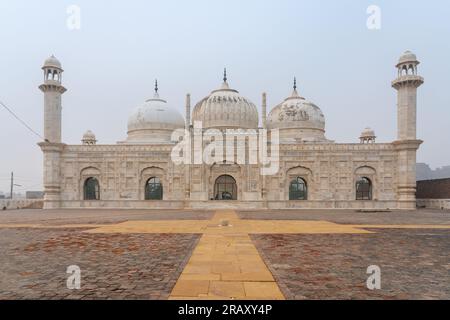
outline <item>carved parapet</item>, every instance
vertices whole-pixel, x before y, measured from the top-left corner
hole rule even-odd
[[[392,81],[392,87],[398,90],[399,89],[406,86],[411,86],[416,88],[423,84],[424,82],[424,78],[420,76],[414,75],[405,75],[407,76],[402,76]]]
[[[40,85],[39,88],[42,92],[54,91],[59,93],[62,94],[66,92],[67,90],[65,87],[56,82],[52,83],[48,83]]]

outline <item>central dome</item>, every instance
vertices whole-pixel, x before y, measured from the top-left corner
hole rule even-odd
[[[227,82],[226,74],[225,72],[224,81],[220,89],[212,91],[211,94],[203,99],[194,107],[192,119],[194,121],[202,121],[202,128],[220,128],[218,129],[234,128],[253,129],[258,128],[259,121],[257,108],[252,102],[240,95],[238,91],[230,88]]]

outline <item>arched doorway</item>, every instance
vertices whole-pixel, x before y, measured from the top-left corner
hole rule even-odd
[[[372,183],[370,179],[366,177],[360,177],[356,183],[356,200],[372,200]]]
[[[159,178],[157,177],[153,177],[149,179],[148,179],[146,184],[145,187],[145,200],[162,200],[163,198],[163,187],[161,182]]]
[[[85,180],[84,187],[84,200],[99,200],[100,198],[100,192],[99,183],[97,179],[93,177],[90,177]]]
[[[307,200],[307,186],[306,182],[303,178],[299,177],[298,177],[291,181],[289,188],[289,200]]]
[[[221,175],[216,179],[214,189],[214,199],[217,200],[237,200],[237,186],[236,181],[232,176],[228,175]]]

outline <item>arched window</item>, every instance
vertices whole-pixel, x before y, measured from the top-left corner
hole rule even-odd
[[[97,179],[93,177],[87,178],[84,184],[84,200],[99,200],[100,198],[100,192],[99,183]]]
[[[356,183],[356,200],[372,200],[372,184],[371,180],[365,177],[360,177]]]
[[[300,177],[298,177],[291,181],[289,188],[289,200],[307,200],[307,185],[305,180]]]
[[[151,177],[147,182],[145,188],[145,200],[162,200],[163,198],[163,187],[161,182],[159,178],[157,177]]]
[[[222,175],[217,178],[215,182],[214,195],[214,199],[217,200],[237,200],[237,186],[236,181],[232,176],[226,175]]]

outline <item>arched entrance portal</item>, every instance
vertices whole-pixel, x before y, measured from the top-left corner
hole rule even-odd
[[[237,200],[237,186],[236,181],[232,176],[226,175],[222,175],[217,178],[215,182],[214,193],[214,199],[217,200]]]

